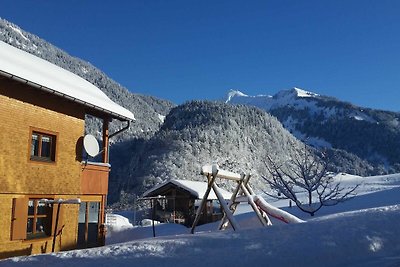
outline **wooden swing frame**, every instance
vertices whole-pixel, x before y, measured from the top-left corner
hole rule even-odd
[[[258,218],[263,226],[273,225],[266,213],[258,207],[254,201],[254,192],[250,186],[249,181],[251,177],[251,174],[239,174],[223,170],[222,171],[215,163],[214,165],[206,165],[202,167],[201,174],[207,177],[208,182],[208,186],[197,212],[190,232],[193,234],[203,211],[211,190],[212,188],[220,203],[224,214],[218,229],[221,230],[226,229],[230,225],[236,232],[240,227],[233,215],[236,210],[237,206],[240,202],[248,202],[256,213]],[[229,180],[236,182],[236,186],[229,202],[229,208],[226,201],[220,192],[218,187],[215,182],[217,178]]]

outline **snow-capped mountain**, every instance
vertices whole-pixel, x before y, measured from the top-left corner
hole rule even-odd
[[[11,23],[0,19],[0,39],[23,50],[30,52],[78,75],[99,87],[114,101],[133,112],[137,120],[111,147],[111,163],[113,167],[110,175],[109,196],[111,201],[120,201],[120,197],[127,189],[130,193],[139,194],[155,183],[174,178],[193,180],[199,179],[198,171],[201,165],[216,161],[223,167],[237,171],[242,170],[251,171],[257,176],[263,173],[263,159],[267,153],[286,158],[303,147],[278,121],[261,110],[251,107],[233,107],[227,104],[213,103],[205,101],[193,101],[177,107],[168,101],[149,96],[133,94],[91,64],[68,54],[38,37],[23,30]],[[230,92],[227,99],[228,103],[252,104],[267,110],[281,120],[287,129],[298,136],[306,135],[312,137],[326,147],[331,147],[340,160],[336,162],[340,171],[362,175],[375,171],[369,163],[346,151],[350,151],[357,155],[357,149],[370,149],[367,155],[375,155],[379,159],[390,159],[384,167],[393,168],[397,149],[394,145],[397,135],[392,138],[391,131],[377,132],[384,140],[393,139],[393,143],[383,142],[393,147],[393,156],[385,154],[373,146],[355,142],[345,143],[355,146],[350,149],[334,150],[341,147],[334,142],[341,138],[329,139],[339,114],[351,114],[346,117],[352,123],[377,125],[374,121],[379,122],[380,130],[385,119],[398,127],[398,119],[394,120],[392,115],[385,112],[370,114],[368,110],[346,109],[350,104],[344,103],[296,88],[273,96],[259,96],[251,97],[237,91]],[[100,131],[99,124],[89,118],[86,123],[87,132],[94,134]],[[321,130],[318,124],[313,124],[317,119],[325,124],[325,135],[312,133]],[[258,179],[253,179],[255,190],[264,188]],[[377,142],[382,139],[370,138]],[[343,139],[350,139],[345,135]],[[341,130],[340,134],[347,133]]]
[[[283,90],[272,96],[263,95],[249,96],[237,90],[231,90],[226,98],[226,103],[252,105],[265,110],[276,116],[287,129],[298,138],[316,147],[327,149],[338,149],[353,154],[370,163],[375,167],[372,173],[379,173],[400,171],[400,149],[398,145],[400,141],[400,113],[363,108],[331,97],[322,95],[297,88]]]

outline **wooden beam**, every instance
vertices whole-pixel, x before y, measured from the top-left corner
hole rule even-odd
[[[109,119],[110,118],[107,117],[103,118],[103,163],[109,163]]]
[[[216,178],[216,174],[215,176],[210,174],[207,175],[208,182],[208,186],[206,191],[204,195],[200,205],[196,213],[195,219],[192,226],[191,231],[192,234],[194,234],[195,227],[196,227],[200,219],[201,213],[205,207],[207,200],[213,184]]]

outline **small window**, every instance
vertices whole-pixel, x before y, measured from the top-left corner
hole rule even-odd
[[[53,162],[55,161],[56,139],[56,135],[34,131],[32,131],[31,139],[30,154],[30,158],[31,160],[42,161]]]
[[[51,230],[52,208],[50,205],[40,202],[39,199],[29,199],[28,204],[27,228],[26,230],[27,234],[27,239],[31,239],[43,237],[51,236]]]

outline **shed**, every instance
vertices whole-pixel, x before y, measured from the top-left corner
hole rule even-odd
[[[154,209],[154,216],[156,220],[163,222],[172,222],[190,226],[194,220],[197,209],[207,189],[208,184],[204,182],[184,180],[169,180],[157,185],[143,194],[143,199],[147,199],[152,201]],[[222,209],[215,193],[212,190],[208,196],[206,208],[201,217],[200,224],[202,224],[216,221],[222,218]],[[219,189],[223,197],[228,201],[233,194],[223,189]]]

